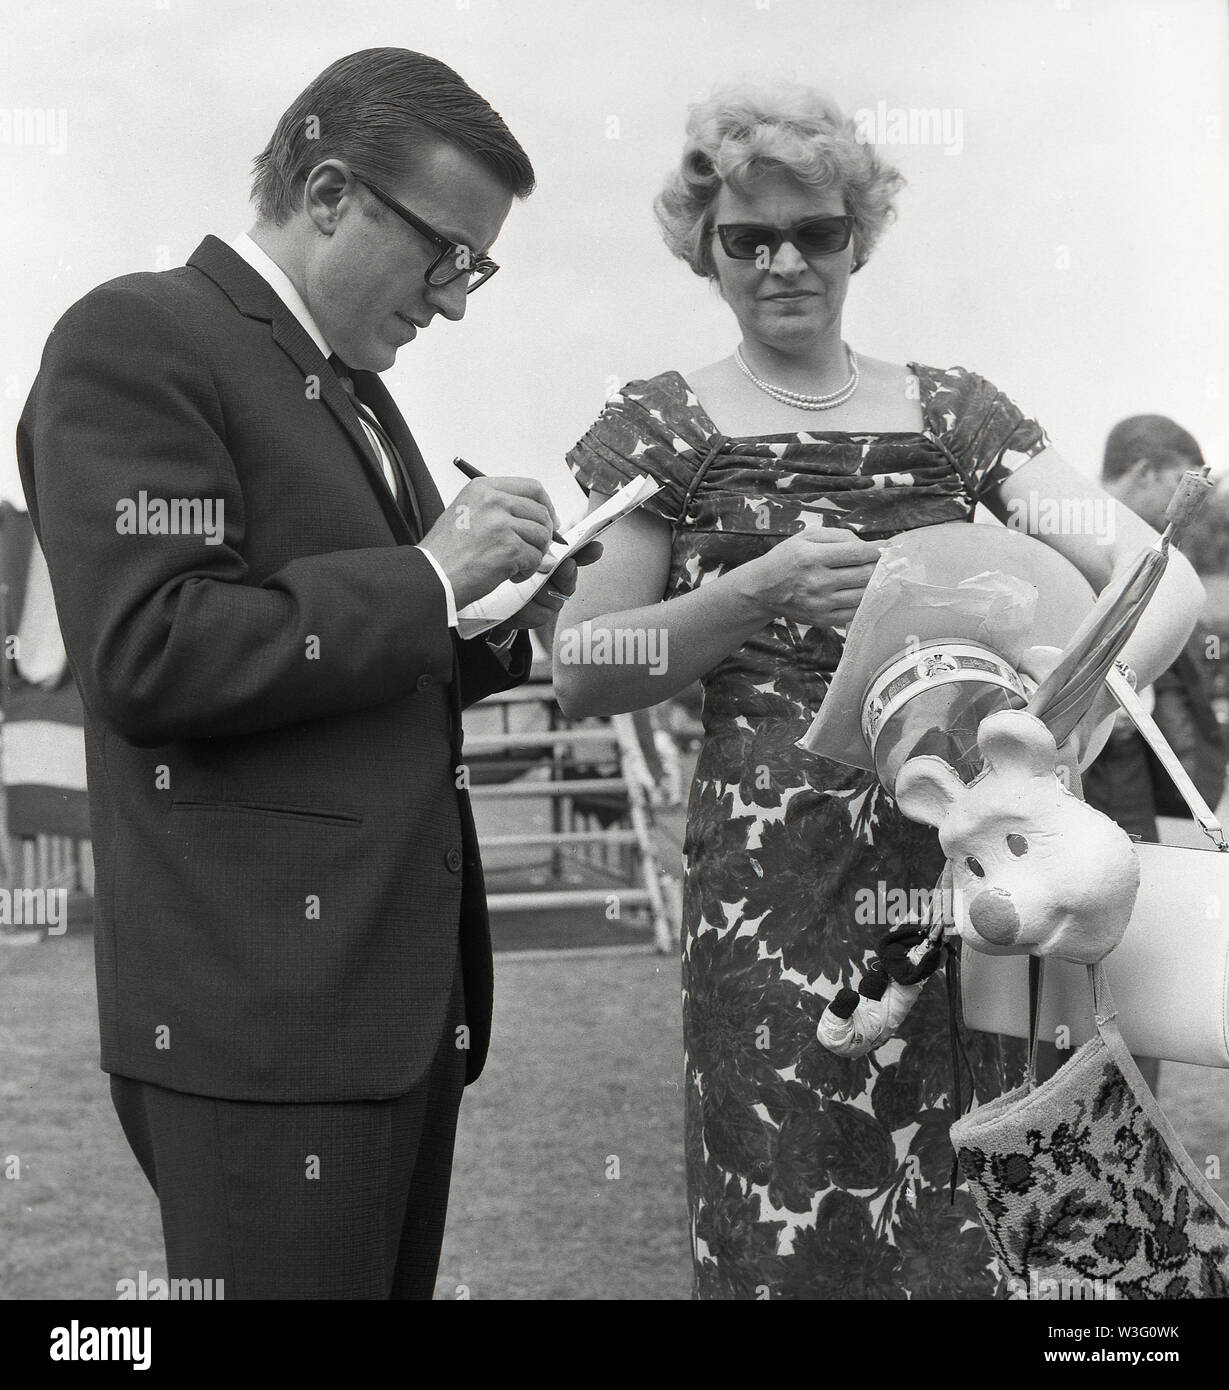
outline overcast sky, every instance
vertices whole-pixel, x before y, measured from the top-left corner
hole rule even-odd
[[[0,424],[9,442],[49,330],[62,310],[101,280],[182,263],[209,231],[228,239],[249,226],[248,170],[285,107],[318,71],[344,53],[379,44],[422,49],[450,63],[502,113],[535,162],[540,190],[513,210],[496,251],[503,273],[473,298],[463,324],[437,319],[385,375],[448,497],[462,484],[446,464],[458,452],[488,472],[532,473],[547,482],[566,516],[580,508],[562,459],[615,384],[669,369],[686,371],[727,354],[737,341],[733,319],[706,286],[663,249],[650,204],[681,147],[686,108],[724,77],[798,77],[830,91],[850,112],[939,110],[948,138],[884,148],[908,178],[897,223],[851,288],[844,327],[852,347],[876,357],[970,367],[989,377],[1044,422],[1056,444],[1081,469],[1096,471],[1106,430],[1126,413],[1170,413],[1194,432],[1215,466],[1226,460],[1229,359],[1226,343],[1226,12],[1222,0],[482,0],[259,0],[96,0],[86,3],[0,1],[0,168],[8,210],[5,308],[0,326]],[[11,441],[0,452],[0,496],[21,500]]]

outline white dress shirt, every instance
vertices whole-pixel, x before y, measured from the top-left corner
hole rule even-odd
[[[327,360],[333,352],[306,305],[288,276],[248,234],[242,234],[229,244],[267,283],[300,324]],[[396,498],[396,491],[394,466],[377,434],[365,417],[363,404],[355,399],[356,413],[382,467],[386,482]],[[440,579],[445,594],[448,625],[455,628],[458,624],[455,596],[448,576],[432,553],[420,544],[416,547],[424,554]]]

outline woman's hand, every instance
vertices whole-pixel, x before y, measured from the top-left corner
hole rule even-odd
[[[766,619],[782,616],[797,622],[834,627],[847,625],[856,612],[885,542],[864,542],[852,532],[841,528],[811,527],[779,543],[770,552],[735,571],[749,587],[747,592],[760,606]]]

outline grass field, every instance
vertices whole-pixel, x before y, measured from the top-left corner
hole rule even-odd
[[[690,1283],[683,1191],[677,962],[650,955],[601,950],[587,956],[552,953],[498,956],[495,1040],[486,1073],[463,1102],[449,1223],[440,1270],[438,1297],[549,1299],[686,1299]],[[105,1076],[98,1070],[91,938],[86,933],[0,950],[0,1300],[114,1298],[118,1279],[166,1276],[156,1204],[113,1115]],[[20,1161],[20,1178],[3,1179],[12,1155]]]
[[[536,952],[498,955],[495,1039],[487,1071],[463,1102],[450,1212],[436,1297],[450,1299],[686,1299],[690,1284],[683,1190],[677,964],[672,959],[605,949],[588,953]],[[165,1275],[156,1205],[115,1121],[98,1059],[90,936],[70,935],[35,946],[2,948],[0,965],[0,1300],[114,1298],[118,1279]],[[1214,1154],[1224,1175],[1214,1185],[1229,1200],[1229,1072],[1165,1065],[1160,1090],[1166,1110],[1201,1169]],[[4,1179],[16,1155],[21,1177]]]
[[[475,1298],[572,1299],[679,1299],[691,1296],[682,1153],[681,1055],[677,961],[602,951],[580,957],[498,955],[495,1045],[484,1077],[470,1091],[463,1107],[449,1219],[436,1297],[455,1297],[460,1284]]]

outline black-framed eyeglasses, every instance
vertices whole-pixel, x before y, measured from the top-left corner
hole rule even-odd
[[[805,258],[825,256],[845,250],[853,236],[854,218],[850,215],[827,215],[804,220],[784,229],[749,223],[718,224],[715,228],[725,252],[731,259],[754,260],[765,254],[770,262],[783,242],[788,242]]]
[[[436,286],[443,286],[467,276],[466,294],[470,294],[494,275],[500,267],[487,256],[477,256],[467,247],[444,236],[378,187],[366,179],[356,178],[372,194],[427,240],[439,249],[440,254],[429,265],[424,275],[426,283]]]

